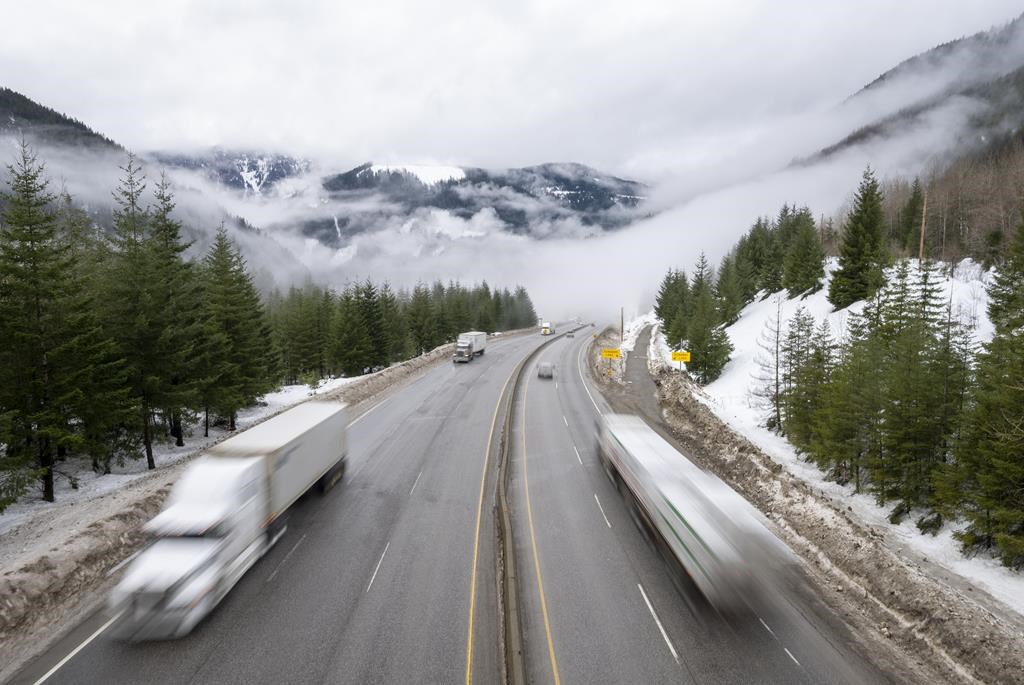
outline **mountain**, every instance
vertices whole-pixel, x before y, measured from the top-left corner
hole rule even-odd
[[[39,104],[19,93],[0,86],[0,135],[23,135],[31,142],[97,150],[121,150],[120,146],[108,138],[94,131],[83,123],[57,111]]]
[[[941,149],[934,150],[935,158],[946,161],[989,145],[994,141],[1016,135],[1024,124],[1024,14],[1006,25],[943,44],[909,59],[881,75],[845,101],[841,107],[847,109],[860,107],[882,111],[880,115],[802,162],[806,163],[818,161],[857,145],[881,141],[928,127],[942,127],[945,139]]]
[[[307,219],[303,225],[304,234],[330,244],[344,242],[345,236],[370,230],[381,220],[378,211],[347,213],[338,218],[337,205],[360,206],[383,204],[389,213],[410,216],[422,210],[441,210],[461,219],[469,219],[483,212],[492,212],[508,232],[538,238],[590,235],[624,226],[640,216],[637,210],[648,192],[644,184],[607,175],[581,164],[545,164],[523,168],[493,169],[412,165],[378,165],[367,163],[341,173],[325,176],[322,181],[324,216]]]
[[[207,152],[193,155],[165,152],[150,153],[149,157],[161,165],[200,172],[211,180],[229,188],[256,196],[261,195],[279,181],[308,172],[310,161],[282,154],[232,150],[216,147]]]

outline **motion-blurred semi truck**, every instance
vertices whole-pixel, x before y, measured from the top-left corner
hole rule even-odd
[[[482,356],[486,348],[487,336],[486,332],[473,331],[459,334],[457,339],[455,351],[453,354],[453,363],[463,363],[472,361],[475,356]]]
[[[778,576],[792,560],[791,553],[765,527],[758,512],[717,477],[702,470],[682,455],[637,416],[608,414],[602,417],[599,426],[599,453],[602,466],[625,500],[635,523],[666,559],[684,590],[696,589],[718,611],[734,613],[748,610],[752,602],[766,599]]]
[[[541,335],[552,335],[555,333],[555,329],[554,325],[550,322],[544,321],[541,325]]]
[[[261,558],[285,531],[283,515],[298,498],[315,485],[324,493],[344,476],[347,453],[345,404],[334,401],[307,401],[216,445],[190,465],[174,485],[164,510],[143,527],[152,540],[131,563],[109,599],[110,610],[117,616],[115,635],[130,639],[175,638],[186,634],[209,613],[257,560]]]

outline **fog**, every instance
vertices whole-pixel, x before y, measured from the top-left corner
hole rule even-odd
[[[689,268],[703,251],[714,265],[758,215],[774,215],[783,203],[807,205],[815,215],[834,215],[848,202],[867,163],[883,177],[918,174],[964,140],[965,123],[985,106],[972,98],[951,97],[900,129],[810,163],[802,162],[857,130],[971,80],[993,78],[1024,63],[1024,36],[1013,36],[1005,47],[952,51],[859,93],[862,87],[901,61],[936,44],[1008,21],[1019,9],[1009,2],[937,3],[912,1],[893,8],[882,2],[818,4],[812,13],[801,3],[644,5],[614,12],[571,3],[558,8],[473,3],[451,7],[451,25],[439,26],[416,5],[334,10],[310,3],[267,4],[243,17],[190,2],[141,12],[73,6],[62,9],[82,22],[49,26],[35,44],[69,56],[57,71],[47,49],[32,49],[18,33],[0,47],[8,85],[70,114],[134,149],[186,150],[216,144],[304,155],[312,161],[310,173],[283,181],[264,197],[243,196],[191,171],[171,170],[180,216],[198,257],[222,221],[243,250],[264,289],[312,280],[334,287],[369,277],[401,287],[435,279],[526,286],[545,319],[578,315],[605,321],[649,308],[660,279],[669,267]],[[607,234],[574,218],[540,219],[553,200],[515,198],[533,219],[531,238],[511,234],[492,209],[465,219],[428,207],[407,215],[381,196],[341,202],[322,191],[321,178],[370,160],[381,163],[443,163],[498,168],[557,160],[587,163],[603,171],[649,183],[648,218]],[[51,177],[88,208],[109,207],[124,159],[122,154],[87,155],[45,147],[39,150]],[[335,249],[300,234],[301,221],[324,217],[357,218],[371,228]],[[143,51],[133,72],[104,43],[116,37],[125,50],[146,41],[157,49]],[[45,0],[16,8],[14,18],[31,24],[54,3]],[[511,202],[506,189],[487,187],[472,191]],[[257,231],[241,230],[233,216],[244,217]],[[161,169],[147,164],[150,189]]]

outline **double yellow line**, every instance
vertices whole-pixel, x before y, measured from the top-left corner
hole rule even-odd
[[[471,579],[471,593],[469,611],[466,658],[465,684],[472,685],[472,667],[477,571],[482,509],[491,449],[498,416],[507,387],[516,373],[514,369],[503,386],[494,412],[488,438],[481,480],[475,531]],[[524,481],[528,519],[535,570],[553,677],[555,685],[560,685],[560,678],[543,584],[530,501],[526,449],[526,420],[525,409],[529,382],[528,380],[523,393],[522,438]],[[512,411],[513,407],[509,406],[508,410]]]

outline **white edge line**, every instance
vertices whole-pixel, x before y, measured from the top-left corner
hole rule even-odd
[[[279,571],[288,560],[308,534],[304,533],[273,571],[265,582],[268,583],[272,581]]]
[[[599,415],[602,413],[588,387],[585,379],[583,375],[582,364],[582,353],[586,348],[586,344],[580,347],[580,352],[578,355],[578,371],[584,388],[587,394]]]
[[[381,406],[389,401],[392,397],[388,397],[383,400],[364,412],[359,416],[355,419],[349,423],[349,427],[353,426],[369,414],[374,411]]]
[[[662,624],[646,594],[641,584],[638,583],[637,585],[650,612],[659,629],[664,640],[677,663],[679,663],[679,657]]]
[[[418,484],[422,475],[423,471],[422,469],[421,469],[409,493],[410,497],[412,495]]]
[[[596,493],[594,493],[594,497],[598,507],[605,522],[609,529],[612,527],[604,511],[602,506]]]
[[[375,570],[367,587],[366,592],[368,593],[373,583],[388,549],[391,541],[388,541],[380,558],[376,566]]]
[[[574,444],[573,448],[576,454],[578,460],[581,465],[583,464],[580,454],[578,450]]]
[[[787,648],[784,647],[784,650],[786,653],[792,660],[796,665],[800,666],[800,663]]]
[[[123,612],[118,612],[59,662],[33,684],[39,685],[47,680],[76,655],[109,627],[113,623],[120,617]]]

